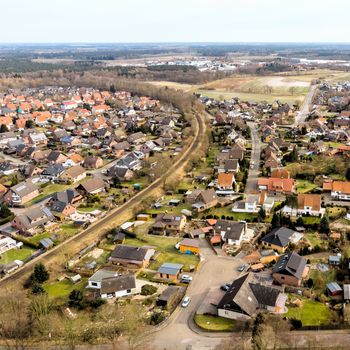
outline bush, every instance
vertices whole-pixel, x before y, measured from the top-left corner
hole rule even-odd
[[[154,285],[145,284],[147,285],[143,285],[141,289],[141,295],[145,296],[152,295],[157,292],[157,287],[153,286]]]
[[[93,300],[89,303],[90,305],[93,309],[96,309],[105,304],[106,304],[106,300],[101,298],[98,298]]]
[[[153,313],[150,319],[150,324],[153,325],[157,325],[161,323],[163,320],[164,322],[165,317],[164,313],[160,312],[157,312]]]
[[[298,329],[302,328],[302,321],[297,319],[291,319],[290,321],[292,326],[294,329]]]

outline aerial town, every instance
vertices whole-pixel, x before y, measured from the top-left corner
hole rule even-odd
[[[350,44],[348,39],[350,2],[242,0],[164,1],[157,0],[103,1],[90,0],[32,1],[14,0],[3,4],[0,25],[0,350],[350,350]]]
[[[199,102],[204,105],[210,131],[210,139],[206,155],[189,168],[181,179],[164,185],[164,194],[141,202],[126,220],[104,232],[71,256],[63,255],[60,262],[44,281],[30,280],[28,288],[32,294],[46,293],[51,298],[67,305],[63,311],[74,320],[85,303],[117,303],[121,300],[141,301],[151,325],[166,323],[176,308],[188,316],[194,314],[189,327],[210,330],[235,331],[261,311],[266,319],[277,316],[293,329],[311,329],[324,326],[343,327],[350,317],[349,249],[350,245],[350,110],[345,109],[350,92],[350,81],[334,85],[322,83],[312,90],[311,102],[301,110],[277,100],[273,104],[245,102],[235,99],[220,101],[199,95]],[[1,162],[1,276],[5,281],[32,262],[81,236],[88,230],[98,230],[100,222],[143,190],[182,154],[189,125],[181,111],[156,99],[115,90],[112,85],[109,91],[84,88],[47,87],[0,94]]]

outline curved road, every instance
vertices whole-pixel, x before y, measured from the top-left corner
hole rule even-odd
[[[100,238],[96,234],[96,226],[100,231],[102,227],[107,227],[123,213],[139,203],[150,195],[151,193],[162,185],[163,180],[172,175],[185,166],[189,160],[192,154],[196,152],[201,141],[201,137],[206,133],[206,124],[203,116],[195,114],[197,124],[194,138],[191,144],[186,151],[182,154],[180,158],[176,160],[172,167],[168,169],[162,177],[156,180],[147,187],[138,193],[123,205],[113,210],[106,216],[90,226],[90,227],[60,244],[52,249],[29,262],[15,272],[3,278],[0,282],[0,288],[11,287],[11,282],[20,280],[32,271],[34,265],[39,262],[47,264],[51,262],[65,248],[69,250],[70,245],[74,243],[79,243],[83,246],[84,239],[94,237],[94,239]]]

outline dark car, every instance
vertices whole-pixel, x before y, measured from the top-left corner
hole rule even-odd
[[[226,292],[227,291],[228,291],[231,285],[228,283],[225,284],[220,286],[220,289]]]

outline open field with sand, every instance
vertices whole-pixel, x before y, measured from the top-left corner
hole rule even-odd
[[[195,92],[216,99],[228,99],[237,97],[242,100],[253,101],[263,101],[272,102],[277,99],[283,102],[292,103],[298,101],[302,102],[307,94],[310,85],[312,81],[319,79],[332,82],[336,82],[350,80],[350,72],[335,71],[329,70],[313,70],[306,72],[300,72],[300,74],[287,72],[273,75],[263,76],[234,76],[200,85],[183,84],[174,82],[160,81],[155,81],[150,83],[160,86],[166,86],[177,89],[183,90],[187,92]]]

